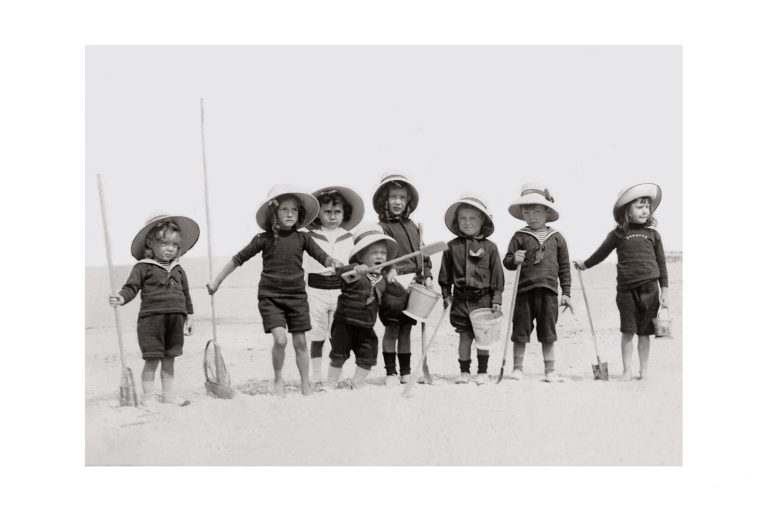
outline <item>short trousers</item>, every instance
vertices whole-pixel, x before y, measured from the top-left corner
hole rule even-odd
[[[379,305],[379,318],[384,325],[401,325],[405,324],[412,325],[416,325],[417,321],[403,313],[407,306],[409,292],[399,282],[388,283]]]
[[[143,359],[151,359],[181,356],[183,352],[185,314],[179,313],[161,313],[137,318],[137,336]]]
[[[488,294],[475,301],[462,300],[454,298],[450,312],[450,323],[458,333],[467,332],[471,333],[474,339],[474,331],[469,316],[470,312],[480,308],[491,308],[491,303],[492,295]]]
[[[307,287],[307,292],[310,316],[312,328],[308,335],[309,341],[318,341],[325,340],[330,335],[330,328],[337,305],[338,299],[341,293],[341,290],[318,289],[317,288]]]
[[[658,280],[652,280],[641,284],[636,287],[626,291],[617,291],[616,301],[620,316],[620,331],[627,334],[648,335],[656,334],[653,321],[657,314],[660,306]]]
[[[297,332],[305,332],[310,330],[311,326],[308,303],[306,298],[302,297],[268,297],[264,298],[260,298],[258,306],[262,319],[265,333],[269,333],[275,328],[280,327],[287,328],[288,332],[292,333]]]
[[[369,370],[376,365],[378,352],[378,339],[372,327],[362,327],[350,325],[339,321],[334,321],[331,328],[331,351],[329,357],[333,366],[340,367],[350,356],[350,351],[354,352],[356,359],[356,365],[364,369]]]
[[[539,343],[550,343],[557,340],[556,327],[558,316],[558,294],[546,288],[535,288],[517,295],[513,318],[513,328],[512,341],[516,343],[528,343],[534,326],[534,319],[536,324],[536,335]]]

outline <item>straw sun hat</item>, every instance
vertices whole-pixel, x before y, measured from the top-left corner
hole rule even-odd
[[[146,240],[147,236],[151,230],[163,221],[170,220],[179,227],[181,236],[181,242],[177,257],[181,256],[192,248],[196,243],[200,234],[200,229],[197,223],[190,218],[183,216],[170,215],[163,213],[159,213],[151,216],[146,220],[145,224],[133,239],[131,246],[131,255],[138,260],[143,259],[146,246]]]
[[[377,224],[366,224],[359,226],[353,235],[354,245],[349,255],[349,262],[358,261],[354,256],[360,253],[366,248],[375,243],[382,241],[386,242],[387,252],[387,258],[390,259],[396,255],[398,250],[398,244],[393,238],[383,233],[382,228]]]
[[[512,216],[520,220],[524,220],[521,207],[524,205],[541,205],[549,208],[547,215],[546,222],[551,222],[555,221],[559,218],[559,214],[554,207],[554,200],[547,188],[544,185],[536,183],[527,183],[522,186],[521,191],[521,196],[513,201],[508,210]]]
[[[391,182],[396,181],[403,183],[409,192],[409,197],[411,205],[411,211],[415,210],[419,201],[419,194],[415,187],[406,176],[399,174],[389,174],[383,177],[379,185],[373,195],[373,200],[374,208],[377,214],[383,213],[379,209],[378,205],[381,200],[381,197],[384,192],[385,185]]]
[[[622,212],[624,206],[641,197],[651,197],[650,210],[652,214],[657,208],[661,200],[662,194],[661,189],[658,185],[651,183],[644,183],[632,186],[625,189],[620,192],[613,208],[613,215],[616,222],[621,222],[620,219]]]
[[[361,222],[364,215],[364,202],[361,196],[351,189],[346,187],[338,186],[330,186],[319,189],[312,193],[315,198],[319,198],[322,193],[337,192],[343,197],[345,201],[351,208],[351,214],[349,220],[341,223],[340,225],[343,229],[350,230],[354,228]]]
[[[271,187],[266,198],[261,204],[256,213],[256,221],[259,226],[266,231],[271,231],[272,227],[269,224],[269,208],[270,202],[277,199],[281,196],[289,194],[296,196],[301,202],[306,214],[301,224],[297,220],[296,229],[299,229],[308,225],[317,217],[319,210],[319,205],[317,199],[312,195],[303,191],[297,187],[292,185],[282,184]]]
[[[446,211],[444,218],[445,224],[452,233],[458,236],[462,236],[461,231],[455,228],[457,217],[457,213],[460,206],[465,205],[471,206],[479,210],[487,217],[490,224],[490,231],[484,236],[490,236],[494,230],[494,225],[493,218],[484,201],[474,194],[466,194],[450,205]]]

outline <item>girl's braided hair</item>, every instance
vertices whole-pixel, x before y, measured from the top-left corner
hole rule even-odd
[[[409,187],[403,182],[395,180],[383,185],[376,197],[374,207],[378,214],[379,220],[384,222],[396,218],[389,212],[388,203],[389,195],[392,189],[397,188],[405,189],[408,193],[408,201],[400,217],[404,220],[408,220],[413,209],[412,206],[412,200]]]
[[[153,228],[148,233],[145,239],[144,258],[152,258],[154,255],[150,244],[153,241],[160,241],[164,242],[168,240],[173,233],[178,233],[180,240],[181,238],[181,228],[171,219],[164,219],[157,222]]]
[[[298,220],[291,229],[293,232],[297,230],[297,225],[303,224],[306,217],[306,210],[304,207],[303,203],[298,196],[288,193],[290,194],[284,194],[273,199],[268,204],[268,223],[271,228],[270,234],[275,244],[279,236],[280,227],[279,225],[277,213],[281,202],[291,199],[294,200],[298,208]]]
[[[627,234],[629,232],[630,218],[630,213],[629,213],[631,205],[638,201],[647,202],[649,205],[652,204],[652,198],[645,196],[636,199],[624,205],[621,217],[621,221],[617,224],[617,230],[623,234]],[[644,226],[645,227],[655,227],[658,223],[651,212]]]
[[[330,203],[333,205],[340,205],[343,210],[343,217],[342,222],[347,222],[351,217],[353,210],[352,205],[348,203],[342,194],[336,190],[329,190],[318,195],[317,199],[321,207],[325,204]],[[316,228],[321,227],[321,222],[319,214],[312,222],[309,227]]]

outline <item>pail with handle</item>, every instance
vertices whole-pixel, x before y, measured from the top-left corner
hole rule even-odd
[[[425,322],[431,311],[441,298],[441,294],[422,285],[418,284],[412,284],[409,290],[409,294],[407,306],[403,313],[412,318],[418,321]]]
[[[499,341],[501,334],[501,326],[503,315],[502,311],[497,311],[490,308],[481,308],[471,311],[469,315],[475,337],[476,349],[489,350],[493,344]]]

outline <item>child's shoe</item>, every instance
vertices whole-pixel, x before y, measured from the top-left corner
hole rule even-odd
[[[365,386],[365,380],[370,371],[357,366],[354,374],[351,380],[351,385],[353,389],[359,389]]]
[[[470,382],[470,374],[465,372],[462,372],[456,380],[455,383],[458,384],[466,384]]]
[[[407,375],[400,375],[400,379],[399,380],[400,384],[407,384],[409,379],[410,379],[410,374],[405,374]]]
[[[523,380],[524,376],[523,371],[520,369],[514,369],[510,376],[511,379],[516,380]]]
[[[314,391],[317,392],[324,392],[328,391],[328,387],[326,386],[325,382],[321,381],[315,381],[312,386]]]
[[[142,393],[140,400],[141,400],[140,405],[144,408],[150,410],[156,410],[160,402],[160,398],[154,391],[149,393]]]
[[[393,387],[397,386],[400,382],[400,381],[397,375],[387,375],[386,378],[386,387],[390,388]]]
[[[475,383],[479,386],[480,385],[484,385],[489,383],[489,379],[487,373],[481,373],[476,375]]]
[[[547,372],[546,371],[544,380],[547,382],[564,382],[564,379],[558,375],[556,371],[550,371],[552,372]]]

